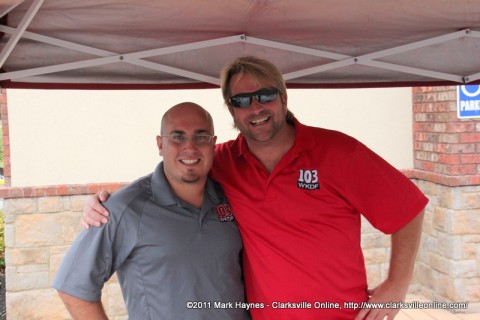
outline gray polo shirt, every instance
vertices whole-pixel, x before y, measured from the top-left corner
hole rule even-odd
[[[130,319],[171,319],[240,320],[249,319],[248,313],[240,306],[244,301],[244,286],[241,271],[240,258],[242,247],[241,238],[229,206],[219,185],[208,179],[206,193],[201,210],[195,208],[174,195],[165,178],[161,162],[152,174],[138,180],[113,194],[105,204],[110,212],[109,222],[99,228],[91,228],[82,232],[67,253],[53,282],[53,288],[84,300],[99,301],[104,283],[116,272],[120,283]]]

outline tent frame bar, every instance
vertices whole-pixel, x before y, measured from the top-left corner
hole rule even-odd
[[[0,54],[0,68],[1,68],[16,45],[43,3],[44,0],[34,0],[25,14],[25,15],[20,22],[18,26],[12,34],[8,41],[6,45]],[[10,7],[8,11],[12,10],[15,6]]]

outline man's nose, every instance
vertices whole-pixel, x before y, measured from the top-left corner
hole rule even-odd
[[[193,149],[197,147],[197,145],[195,144],[193,136],[189,137],[185,137],[188,139],[184,142],[184,148]]]
[[[263,110],[264,108],[263,104],[260,103],[257,99],[253,98],[252,97],[252,102],[250,106],[250,110],[254,112],[256,111]]]

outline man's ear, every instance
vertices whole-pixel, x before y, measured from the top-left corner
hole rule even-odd
[[[233,107],[229,105],[227,105],[227,107],[232,117],[234,116],[234,114]]]
[[[280,97],[282,105],[285,109],[286,110],[288,109],[287,104],[287,99],[288,101],[287,94],[280,94]]]
[[[163,156],[163,141],[161,136],[159,135],[156,136],[157,146],[159,150],[159,155],[162,156]]]

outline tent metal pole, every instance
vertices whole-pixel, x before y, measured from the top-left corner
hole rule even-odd
[[[22,0],[20,1],[19,1],[15,4],[11,6],[3,12],[0,14],[0,18],[4,17],[6,15],[14,9],[19,5],[25,1],[26,0]]]
[[[342,60],[350,58],[350,56],[321,50],[304,47],[273,41],[252,37],[245,37],[244,41],[253,44],[273,48],[294,52],[320,57],[326,58],[334,60]]]
[[[150,50],[127,54],[109,53],[110,56],[68,63],[56,65],[4,73],[0,74],[0,80],[15,79],[31,76],[84,68],[103,65],[112,63],[125,62],[155,70],[192,78],[196,80],[208,82],[217,85],[219,84],[219,79],[181,69],[141,60],[138,58],[143,58],[180,52],[226,44],[237,42],[241,41],[241,35],[197,42],[188,44]]]
[[[363,55],[356,57],[360,60],[371,60],[380,58],[396,54],[405,52],[440,43],[461,38],[469,35],[470,31],[469,29],[459,31],[455,32],[415,42],[403,45],[388,49],[382,50],[368,54]]]
[[[31,5],[17,28],[15,33],[12,34],[6,45],[0,54],[0,68],[1,68],[16,45],[22,36],[28,26],[44,1],[45,0],[35,0]]]

